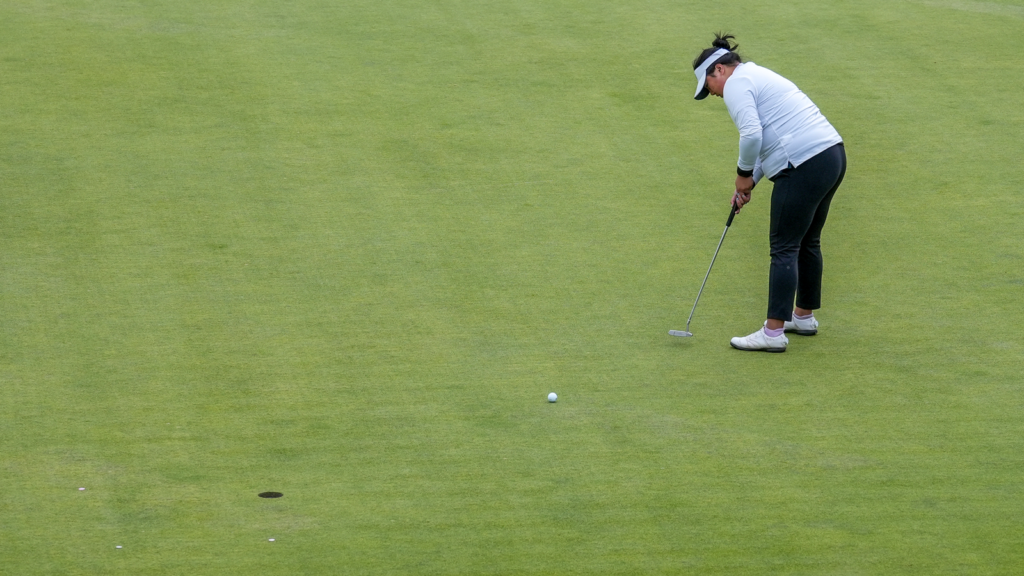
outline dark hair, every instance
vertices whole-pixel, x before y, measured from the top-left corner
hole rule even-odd
[[[733,35],[720,32],[715,34],[715,38],[712,43],[712,47],[706,49],[701,52],[693,62],[693,69],[696,70],[701,63],[718,49],[723,48],[730,52],[722,56],[708,66],[708,70],[712,70],[716,64],[731,65],[735,65],[743,62],[742,57],[735,51],[739,46],[731,41],[736,39]]]

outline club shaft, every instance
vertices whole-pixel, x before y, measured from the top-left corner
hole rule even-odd
[[[687,321],[686,327],[686,331],[689,332],[689,326],[700,298],[718,254],[729,228],[729,224],[731,224],[732,219],[731,216],[724,230],[713,257],[694,303],[693,307]]]

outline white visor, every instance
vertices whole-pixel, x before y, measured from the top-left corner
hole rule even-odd
[[[705,84],[706,82],[706,75],[708,67],[721,57],[731,52],[723,48],[719,48],[699,65],[694,71],[697,81],[697,86],[694,99],[699,100],[704,99],[708,94]]]

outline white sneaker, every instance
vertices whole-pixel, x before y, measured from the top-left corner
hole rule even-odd
[[[810,336],[817,334],[818,322],[813,316],[811,318],[802,320],[795,317],[793,317],[791,321],[786,321],[784,324],[784,331],[790,333],[795,333],[799,335]]]
[[[784,334],[774,338],[767,335],[763,326],[761,329],[745,337],[735,337],[731,339],[731,346],[737,349],[747,351],[762,351],[778,353],[785,352],[788,344],[788,339]]]

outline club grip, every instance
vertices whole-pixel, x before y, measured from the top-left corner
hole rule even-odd
[[[726,224],[726,228],[730,227],[736,214],[736,207],[734,202],[730,207],[730,213]]]

